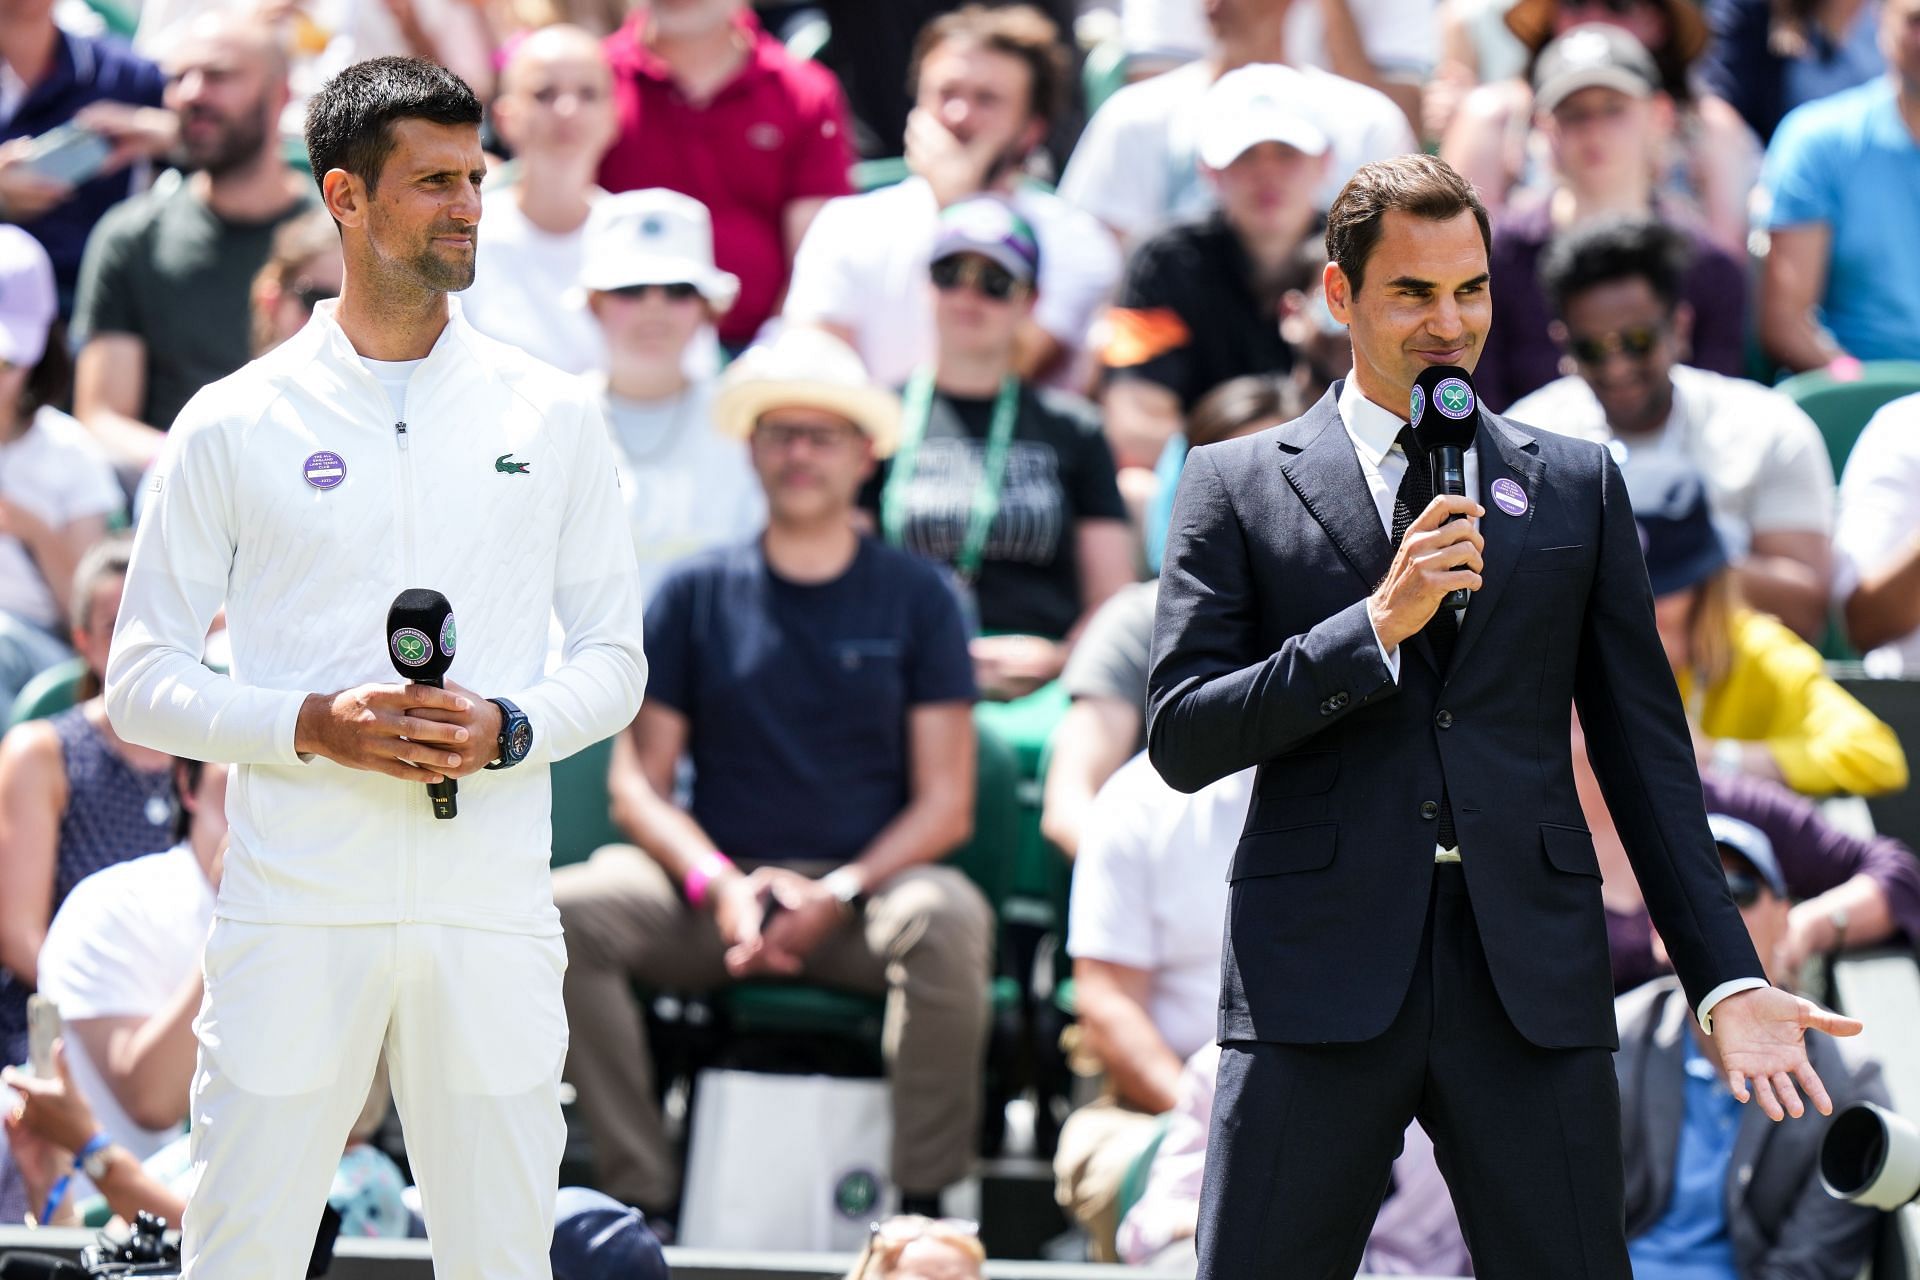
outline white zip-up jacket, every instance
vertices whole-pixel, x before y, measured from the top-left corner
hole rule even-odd
[[[265,923],[364,924],[422,921],[555,936],[561,931],[550,893],[550,763],[626,727],[641,702],[645,677],[638,579],[605,421],[585,385],[467,326],[455,301],[447,328],[409,380],[402,420],[323,302],[308,325],[285,344],[194,396],[171,429],[139,529],[106,675],[108,716],[126,740],[177,755],[236,764],[227,801],[231,835],[216,911],[222,918]],[[460,779],[457,818],[436,821],[422,786],[295,752],[295,721],[306,695],[398,679],[387,652],[386,615],[396,594],[414,586],[442,591],[453,605],[458,644],[447,682],[518,704],[533,726],[532,755],[519,766]],[[232,648],[230,676],[202,666],[203,637],[224,604]],[[553,616],[566,633],[561,665],[544,675]]]

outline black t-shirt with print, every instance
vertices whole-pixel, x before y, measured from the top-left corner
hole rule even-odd
[[[982,630],[1063,638],[1081,614],[1081,589],[1075,529],[1078,520],[1127,518],[1098,411],[1082,399],[1050,390],[1023,387],[997,513],[988,535],[975,591]],[[936,395],[903,505],[903,548],[951,567],[961,552],[981,477],[995,400]],[[884,463],[862,493],[861,505],[877,513],[889,469]]]

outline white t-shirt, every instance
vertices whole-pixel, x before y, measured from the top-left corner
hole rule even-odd
[[[812,223],[798,251],[783,315],[790,323],[830,323],[848,328],[873,380],[884,385],[900,386],[935,353],[932,289],[927,273],[941,213],[930,185],[916,176],[893,186],[828,202]],[[1088,330],[1118,282],[1122,263],[1116,245],[1095,221],[1056,194],[1023,186],[1011,202],[1032,227],[1041,254],[1035,320],[1050,335],[1075,353],[1086,347]]]
[[[123,507],[123,493],[112,469],[82,425],[68,415],[50,407],[42,407],[23,436],[0,444],[0,497],[20,506],[56,528],[76,519],[110,515]],[[20,538],[0,533],[0,611],[62,635],[66,628],[52,591]]]
[[[1348,0],[1367,57],[1382,74],[1424,77],[1433,67],[1433,51],[1437,44],[1436,5],[1430,0]],[[1212,45],[1202,0],[1123,0],[1120,7],[1121,41],[1129,53],[1202,58]],[[1287,14],[1284,36],[1286,56],[1297,65],[1327,68],[1323,21],[1318,3],[1295,3]]]
[[[213,915],[215,893],[192,850],[186,844],[108,867],[79,881],[51,921],[38,958],[38,989],[56,1003],[64,1023],[116,1017],[148,1018],[161,1010],[198,969]],[[141,1129],[126,1114],[77,1037],[67,1037],[67,1054],[75,1082],[90,1102],[100,1126],[120,1145],[144,1160],[180,1130]]]
[[[751,466],[745,443],[719,434],[710,423],[715,384],[697,381],[679,396],[665,402],[642,403],[611,394],[598,379],[615,443],[621,492],[634,538],[643,601],[649,600],[671,566],[705,548],[742,543],[760,533],[766,518],[765,495]]]
[[[1920,395],[1910,395],[1887,404],[1874,415],[1848,454],[1839,490],[1838,517],[1834,537],[1836,560],[1836,599],[1844,602],[1866,574],[1877,572],[1905,553],[1920,533]],[[1920,674],[1920,634],[1918,630],[1864,655],[1870,673],[1885,676]]]
[[[1601,407],[1584,379],[1568,374],[1525,397],[1508,411],[1507,416],[1538,428],[1611,445],[1631,492],[1637,474],[1685,461],[1702,474],[1716,521],[1741,555],[1755,533],[1790,531],[1830,532],[1833,526],[1834,484],[1828,451],[1814,422],[1787,397],[1757,383],[1683,365],[1673,367],[1674,405],[1666,425],[1646,439],[1615,442]]]
[[[1216,1039],[1222,941],[1228,895],[1226,873],[1250,808],[1255,769],[1244,770],[1188,796],[1169,787],[1142,752],[1116,771],[1097,795],[1074,868],[1069,910],[1068,954],[1151,972],[1148,1015],[1172,1051],[1183,1059]]]
[[[1197,168],[1197,137],[1202,101],[1213,80],[1209,64],[1197,62],[1118,90],[1095,114],[1074,150],[1060,185],[1060,195],[1130,240],[1144,237],[1172,218],[1203,212],[1215,204],[1214,192]],[[1317,202],[1326,209],[1352,173],[1362,165],[1418,149],[1406,115],[1383,92],[1310,66],[1295,73],[1305,78],[1304,95],[1318,106],[1318,122],[1332,141],[1332,159]]]
[[[558,236],[536,227],[520,209],[514,186],[489,191],[484,197],[474,284],[461,294],[463,315],[479,332],[518,347],[568,373],[582,374],[605,367],[604,338],[577,283],[585,251],[585,228]]]
[[[405,421],[405,397],[408,384],[414,372],[424,360],[420,359],[404,361],[383,361],[362,355],[360,359],[363,364],[373,375],[387,394],[396,421]]]

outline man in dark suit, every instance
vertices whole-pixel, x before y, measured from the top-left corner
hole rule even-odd
[[[1777,1119],[1803,1110],[1794,1079],[1823,1113],[1831,1106],[1803,1048],[1806,1028],[1851,1033],[1860,1025],[1768,985],[1716,861],[1683,712],[1656,633],[1648,583],[1622,478],[1604,449],[1480,413],[1464,496],[1435,496],[1403,412],[1421,368],[1476,363],[1489,324],[1488,217],[1469,185],[1441,161],[1415,154],[1362,167],[1328,213],[1327,305],[1351,333],[1355,371],[1303,417],[1262,433],[1194,451],[1183,474],[1165,555],[1149,693],[1151,758],[1171,785],[1190,790],[1254,764],[1261,774],[1232,865],[1221,1001],[1222,1056],[1199,1231],[1200,1277],[1351,1277],[1410,1118],[1433,1136],[1481,1280],[1625,1279],[1618,1094],[1609,1054],[1616,1040],[1598,865],[1574,789],[1568,750],[1570,710],[1577,703],[1598,777],[1692,1007],[1712,1031],[1732,1091]],[[1462,617],[1439,605],[1458,586],[1474,593]]]
[[[1614,1059],[1621,1095],[1626,1195],[1626,1232],[1636,1280],[1719,1277],[1725,1280],[1762,1280],[1789,1275],[1807,1280],[1852,1280],[1869,1257],[1878,1213],[1828,1196],[1819,1179],[1819,1149],[1828,1124],[1818,1119],[1778,1127],[1732,1100],[1716,1076],[1713,1037],[1701,1036],[1677,981],[1665,976],[1644,984],[1616,1000],[1620,1048]],[[1786,935],[1790,899],[1781,865],[1768,835],[1741,819],[1715,813],[1708,817],[1730,890],[1756,948],[1771,968]],[[1831,1041],[1814,1040],[1808,1052],[1841,1107],[1865,1100],[1888,1105],[1876,1063],[1850,1069]]]

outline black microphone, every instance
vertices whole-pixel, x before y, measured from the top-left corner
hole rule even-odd
[[[438,591],[417,588],[401,591],[390,607],[387,626],[389,656],[397,672],[409,682],[436,688],[444,688],[444,677],[454,657],[456,645],[455,625],[450,601]],[[436,819],[451,819],[457,815],[457,782],[450,778],[426,786]]]
[[[1478,424],[1478,402],[1468,370],[1455,366],[1439,365],[1428,367],[1419,374],[1411,391],[1409,421],[1416,439],[1428,457],[1434,495],[1448,494],[1466,496],[1465,451],[1472,447]],[[1456,588],[1443,599],[1443,608],[1466,608],[1471,595],[1467,588]]]
[[[53,1255],[20,1251],[12,1251],[0,1260],[0,1280],[87,1280],[88,1272],[76,1263]]]

